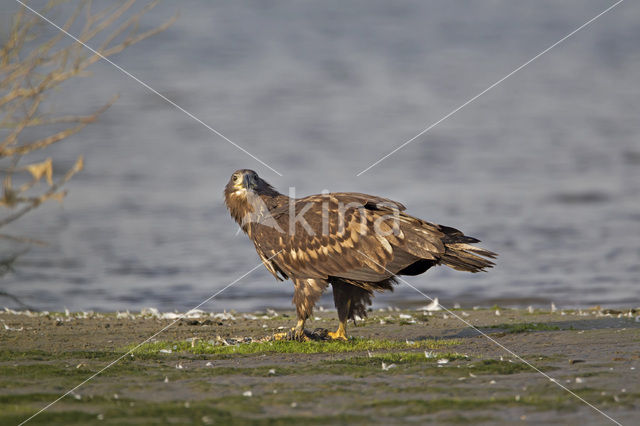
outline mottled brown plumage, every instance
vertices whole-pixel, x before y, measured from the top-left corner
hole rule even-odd
[[[330,193],[293,199],[281,194],[250,170],[239,170],[233,174],[224,191],[225,202],[233,218],[250,237],[266,268],[279,280],[292,279],[294,283],[294,298],[298,319],[294,335],[301,339],[304,335],[304,323],[311,313],[314,305],[330,283],[340,321],[338,332],[329,334],[335,338],[345,338],[346,319],[366,316],[366,310],[375,291],[391,291],[397,275],[418,275],[435,265],[442,264],[461,271],[480,272],[495,265],[488,258],[496,258],[496,253],[471,245],[480,241],[453,228],[427,222],[406,214],[403,204],[384,198],[360,193]]]

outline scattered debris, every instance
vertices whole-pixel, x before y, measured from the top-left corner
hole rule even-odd
[[[24,329],[24,327],[16,328],[8,326],[3,320],[2,322],[5,330],[10,331],[23,331]]]
[[[234,342],[230,342],[226,339],[218,335],[216,338],[216,341],[223,344],[223,345],[228,346],[232,346],[236,343]]]
[[[430,311],[430,312],[443,310],[439,303],[439,299],[436,297],[430,304],[423,307],[417,309],[417,310],[422,311]]]
[[[382,362],[382,369],[383,371],[387,371],[391,369],[396,367],[396,364],[391,364],[387,365],[386,363]]]
[[[128,310],[125,312],[116,312],[116,318],[119,319],[127,319],[132,318],[130,319],[136,318],[130,314]]]
[[[160,317],[160,314],[158,309],[157,308],[149,307],[147,308],[143,308],[140,313],[141,316],[145,316]]]

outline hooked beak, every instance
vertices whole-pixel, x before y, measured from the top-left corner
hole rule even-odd
[[[243,177],[243,186],[247,189],[255,189],[257,186],[252,180],[250,175],[246,174]]]

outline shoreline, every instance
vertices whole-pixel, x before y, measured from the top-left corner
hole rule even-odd
[[[294,325],[294,311],[266,311],[261,313],[197,312],[176,321],[177,315],[148,310],[143,313],[0,313],[0,424],[16,424],[174,321],[171,327],[32,420],[49,424],[191,422],[198,424],[294,424],[302,422],[318,424],[359,424],[428,422],[505,424],[519,422],[607,424],[607,419],[500,347],[445,311],[374,310],[358,327],[349,326],[349,342],[270,342],[267,338]],[[622,423],[632,423],[640,404],[640,310],[530,310],[486,309],[454,309],[454,313]],[[338,324],[335,311],[317,311],[307,325],[308,331],[318,327],[332,330]]]
[[[438,298],[443,306],[450,309],[456,309],[460,307],[470,310],[475,308],[484,309],[497,306],[514,310],[531,308],[542,311],[551,310],[552,305],[556,306],[558,310],[588,310],[597,308],[621,310],[630,309],[640,309],[640,300],[572,301],[542,297],[532,297],[522,298],[512,297],[466,298],[431,294],[434,299]],[[157,309],[163,312],[183,312],[197,303],[184,306],[159,303],[155,304],[147,304],[135,303],[123,308],[117,303],[110,303],[104,307],[75,308],[73,304],[69,307],[64,304],[40,307],[25,303],[21,306],[11,303],[0,295],[0,312],[6,311],[63,312],[67,310],[74,312],[91,312],[107,314],[112,312],[123,311],[138,312],[145,309]],[[238,303],[238,298],[228,299],[217,299],[204,308],[208,311],[234,311],[244,313],[251,313],[268,310],[285,311],[294,309],[291,303],[292,292],[286,292],[285,294],[261,295],[266,300],[261,304],[250,304]],[[407,298],[405,294],[393,293],[377,294],[370,309],[374,311],[385,309],[415,310],[431,302],[425,298]],[[315,307],[327,310],[335,309],[331,292],[327,292],[321,299]]]

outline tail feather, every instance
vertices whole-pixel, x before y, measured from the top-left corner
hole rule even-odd
[[[440,259],[440,263],[460,271],[466,271],[474,273],[483,271],[494,266],[494,263],[490,259],[495,259],[497,254],[483,248],[472,245],[481,241],[477,239],[466,235],[455,228],[439,225],[440,231],[444,232],[445,236],[442,240],[445,247],[445,252]]]
[[[466,271],[474,273],[483,271],[496,265],[490,259],[496,258],[497,254],[488,250],[465,243],[451,243],[445,245],[445,252],[441,259],[441,263],[456,270],[462,271]]]
[[[483,271],[495,265],[490,259],[495,259],[497,254],[484,248],[472,245],[481,242],[477,239],[463,234],[460,230],[447,226],[426,222],[407,215],[401,216],[400,230],[405,234],[403,250],[421,260],[431,260],[439,264],[443,264],[459,271],[468,271],[474,273]],[[403,272],[408,268],[411,272],[423,273],[427,268],[419,270],[415,268],[415,263],[406,268],[398,270]]]

